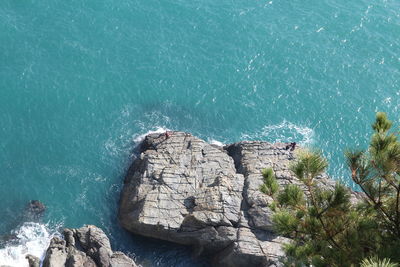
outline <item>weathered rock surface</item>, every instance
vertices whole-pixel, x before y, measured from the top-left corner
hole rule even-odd
[[[28,260],[29,266],[30,267],[40,267],[40,259],[37,257],[29,254],[24,257]]]
[[[272,223],[270,219],[272,214],[271,210],[267,207],[271,199],[260,191],[260,187],[263,183],[262,170],[265,168],[272,168],[274,172],[279,185],[295,184],[305,189],[304,185],[290,172],[289,167],[295,156],[292,151],[285,149],[286,145],[285,143],[272,144],[260,141],[244,141],[238,143],[232,144],[225,147],[226,151],[234,160],[236,169],[245,176],[245,184],[243,190],[243,194],[250,227],[262,230],[272,230]],[[317,178],[317,183],[324,188],[334,188],[336,183],[325,175]]]
[[[102,230],[92,225],[88,225],[77,229],[64,229],[64,239],[57,237],[53,238],[47,250],[45,258],[43,262],[43,267],[135,267],[137,266],[132,259],[121,252],[113,252],[108,238]]]
[[[173,132],[168,134],[149,134],[141,144],[139,157],[134,161],[127,174],[123,191],[121,195],[119,216],[122,226],[133,233],[166,240],[195,247],[197,253],[205,253],[212,256],[214,265],[219,266],[280,266],[279,258],[283,256],[282,244],[290,240],[272,233],[271,211],[268,206],[272,200],[259,190],[263,182],[262,169],[272,168],[280,185],[292,183],[302,185],[289,170],[290,163],[296,158],[293,151],[287,150],[284,143],[272,144],[260,141],[245,141],[221,147],[209,144],[187,133]],[[333,188],[336,184],[324,174],[317,179],[320,186],[326,188]]]
[[[291,152],[284,150],[283,146],[275,146],[260,142],[257,147],[249,148],[248,154],[241,154],[245,150],[233,147],[227,147],[227,151],[222,148],[211,145],[187,133],[173,132],[168,138],[162,134],[152,134],[146,137],[142,144],[141,153],[132,165],[126,178],[120,205],[120,220],[123,227],[137,234],[163,239],[187,245],[194,245],[198,253],[204,252],[215,256],[213,262],[227,266],[269,266],[278,264],[277,259],[284,254],[280,246],[286,239],[275,235],[270,231],[271,224],[267,209],[268,199],[258,191],[262,182],[261,169],[270,166],[281,175],[285,175],[288,181],[292,178],[287,170],[287,162],[293,158]]]

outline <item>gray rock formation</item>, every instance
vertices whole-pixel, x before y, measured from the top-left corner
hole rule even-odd
[[[195,247],[197,254],[204,253],[212,256],[214,266],[280,266],[279,258],[283,256],[282,244],[290,240],[272,233],[271,211],[268,206],[273,200],[259,191],[263,181],[261,170],[265,168],[272,168],[280,185],[292,183],[303,186],[288,169],[290,164],[295,158],[293,151],[287,150],[284,143],[271,144],[266,142],[256,141],[241,142],[222,147],[211,145],[187,133],[179,132],[171,132],[167,134],[149,134],[141,144],[139,157],[134,161],[127,174],[121,197],[119,215],[122,226],[133,233],[174,242]],[[324,174],[317,179],[320,186],[326,188],[333,188],[336,184]],[[358,195],[353,192],[353,200],[357,201]]]
[[[29,215],[34,216],[39,216],[43,214],[45,212],[46,208],[44,204],[38,200],[31,200],[28,204],[26,208],[26,211]]]
[[[40,267],[40,259],[37,257],[29,254],[24,257],[28,260],[29,266],[30,267]]]
[[[77,229],[64,229],[64,239],[57,237],[53,238],[47,250],[45,258],[43,262],[43,267],[135,267],[137,266],[132,259],[121,252],[113,252],[111,248],[109,240],[102,230],[92,225],[88,225]]]
[[[272,167],[281,183],[295,182],[295,178],[288,172],[288,162],[293,159],[292,152],[284,149],[285,144],[274,145],[263,142],[244,142],[221,148],[207,143],[187,133],[173,132],[168,137],[163,134],[152,134],[147,136],[142,144],[140,156],[135,160],[128,172],[121,197],[119,218],[123,227],[134,233],[196,247],[197,253],[207,253],[213,256],[215,265],[234,266],[270,266],[279,265],[278,258],[284,255],[281,246],[287,239],[273,234],[271,228],[270,211],[267,206],[270,199],[259,191],[262,180],[261,169],[268,167]]]

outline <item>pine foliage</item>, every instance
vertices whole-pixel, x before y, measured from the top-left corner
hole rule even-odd
[[[291,184],[280,189],[272,169],[263,170],[264,184],[260,187],[261,191],[273,198],[271,207],[275,212],[273,219],[276,232],[294,240],[285,246],[286,256],[285,265],[290,266],[396,266],[393,262],[400,262],[400,143],[398,139],[398,133],[391,133],[392,122],[388,120],[385,113],[377,113],[375,122],[372,126],[373,132],[368,151],[349,151],[345,153],[352,180],[360,186],[363,193],[360,201],[352,202],[349,189],[338,183],[332,190],[322,188],[318,183],[318,178],[326,169],[328,165],[327,161],[320,152],[303,150],[298,154],[297,161],[289,168],[302,183],[300,186]]]
[[[390,132],[392,124],[385,113],[379,112],[376,116],[376,120],[372,125],[373,133],[368,150],[364,151],[350,151],[346,153],[347,162],[351,172],[353,181],[359,185],[365,196],[363,205],[371,211],[375,221],[379,227],[380,242],[377,244],[378,248],[377,254],[381,256],[390,258],[396,262],[400,262],[400,143],[398,139],[398,132]]]
[[[360,266],[363,267],[396,267],[400,266],[396,263],[392,263],[389,259],[385,258],[381,260],[379,258],[375,257],[371,257],[363,260]]]
[[[272,169],[270,168],[262,170],[262,173],[264,181],[260,189],[262,192],[270,196],[274,196],[278,190],[279,187],[275,177],[275,175]]]

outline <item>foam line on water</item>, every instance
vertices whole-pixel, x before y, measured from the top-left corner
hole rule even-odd
[[[277,124],[269,125],[265,125],[259,132],[253,133],[245,133],[241,135],[241,140],[252,140],[257,139],[266,140],[270,142],[297,142],[305,146],[313,144],[315,134],[313,129],[306,126],[301,126],[285,120],[284,119],[281,123]]]

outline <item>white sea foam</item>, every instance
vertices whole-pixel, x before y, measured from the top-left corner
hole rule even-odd
[[[222,147],[225,145],[224,143],[214,139],[208,139],[208,143],[213,144],[211,145],[216,145]]]
[[[245,133],[241,135],[241,140],[247,140],[258,139],[267,140],[271,142],[297,142],[303,145],[309,145],[313,143],[314,134],[314,130],[308,127],[304,126],[300,126],[285,120],[278,124],[264,126],[259,132],[253,134],[249,133]]]
[[[22,226],[15,230],[14,230],[12,234],[15,235],[15,239],[8,245],[0,250],[0,265],[3,265],[15,267],[28,267],[28,262],[25,258],[26,254],[30,254],[43,259],[46,250],[49,244],[51,239],[56,233],[56,231],[51,231],[46,225],[38,223],[30,222],[25,222]]]
[[[153,133],[164,133],[167,131],[173,131],[165,127],[157,126],[152,129],[142,134],[138,134],[133,137],[133,141],[137,144],[143,141],[146,136]],[[207,139],[208,143],[219,146],[221,146],[221,147],[225,145],[224,143],[215,139],[209,138]]]
[[[138,134],[133,137],[133,141],[136,143],[139,143],[143,141],[146,136],[153,133],[166,133],[164,132],[169,131],[171,130],[164,127],[156,127],[143,134]]]

